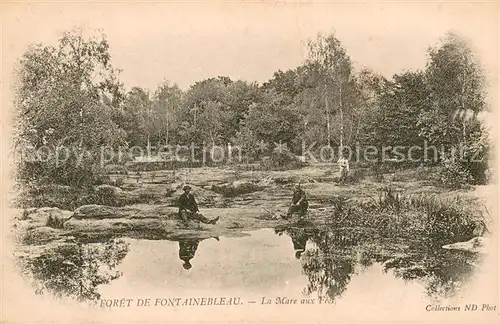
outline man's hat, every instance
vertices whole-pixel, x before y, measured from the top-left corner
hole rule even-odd
[[[187,185],[183,187],[183,190],[189,190],[192,188],[188,185]]]

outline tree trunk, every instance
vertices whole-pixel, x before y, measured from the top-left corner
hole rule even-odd
[[[339,97],[340,123],[340,150],[342,150],[343,146],[343,141],[344,133],[343,135],[344,130],[343,117],[342,95],[342,84],[340,84],[339,93]]]
[[[80,108],[80,139],[78,147],[79,152],[81,152],[83,147],[83,132],[84,124],[83,109],[83,105],[81,105]]]
[[[165,145],[168,145],[169,135],[169,117],[168,110],[168,106],[167,104],[166,115],[166,130]]]
[[[356,132],[355,136],[354,143],[356,143],[358,139],[360,130],[360,125],[361,117],[359,117],[358,120],[356,128]]]
[[[330,137],[331,139],[330,121],[329,110],[328,95],[326,81],[325,83],[325,94],[324,98],[325,102],[325,107],[327,119],[327,138],[328,146],[331,146],[331,142]]]
[[[149,160],[151,153],[150,155],[151,150],[150,141],[150,135],[148,132],[147,139],[147,155]]]

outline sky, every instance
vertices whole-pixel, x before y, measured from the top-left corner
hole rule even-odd
[[[13,64],[32,42],[54,43],[63,31],[78,27],[86,31],[101,29],[109,40],[113,66],[122,70],[120,77],[126,88],[138,86],[153,90],[166,79],[184,89],[195,82],[211,77],[222,76],[260,83],[270,79],[275,71],[295,68],[303,62],[307,54],[305,41],[315,37],[320,32],[335,32],[355,64],[356,68],[367,67],[387,77],[405,70],[425,68],[427,47],[435,44],[448,30],[454,30],[471,40],[487,70],[491,72],[498,71],[498,5],[494,3],[401,3],[393,2],[377,3],[368,1],[355,3],[271,2],[262,1],[249,3],[137,2],[133,3],[75,2],[3,3],[2,39],[3,78],[8,78]]]

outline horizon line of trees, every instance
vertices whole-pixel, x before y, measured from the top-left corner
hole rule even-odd
[[[16,140],[34,146],[73,146],[79,150],[94,151],[103,145],[140,146],[200,143],[208,141],[213,146],[230,142],[240,146],[251,157],[256,157],[261,147],[258,143],[282,143],[294,153],[301,152],[303,142],[313,142],[342,147],[346,145],[405,146],[423,145],[424,141],[434,146],[465,147],[468,154],[482,157],[487,162],[490,143],[478,115],[487,109],[484,73],[470,46],[456,34],[447,33],[436,47],[429,47],[426,67],[422,70],[401,72],[388,79],[367,68],[357,72],[346,50],[334,34],[320,34],[308,42],[308,58],[295,69],[276,71],[269,81],[259,84],[220,76],[198,81],[185,90],[167,81],[161,84],[152,93],[138,86],[125,91],[117,70],[113,68],[105,34],[85,38],[77,31],[64,33],[56,46],[37,44],[30,47],[19,60],[16,71]],[[473,183],[484,183],[487,164],[452,163],[450,167]],[[60,166],[52,166],[51,172],[44,173],[45,178],[60,174]],[[440,156],[440,160],[445,167],[451,156]],[[67,164],[64,174],[70,174],[72,166]],[[76,179],[68,176],[64,182],[70,183]],[[265,155],[273,153],[271,145]]]

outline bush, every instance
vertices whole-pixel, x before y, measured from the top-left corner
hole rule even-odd
[[[345,178],[345,183],[351,184],[358,183],[364,179],[365,177],[365,171],[361,169],[351,169],[351,170],[348,174],[346,180]]]
[[[101,183],[105,171],[101,168],[98,154],[82,154],[80,157],[75,154],[70,154],[66,160],[59,161],[55,158],[49,158],[45,161],[35,160],[37,161],[23,161],[20,165],[17,171],[17,177],[19,182],[24,184],[36,182],[40,184],[57,184],[81,188]]]
[[[396,192],[393,188],[389,187],[384,189],[377,200],[365,207],[365,210],[371,214],[378,216],[373,220],[372,225],[378,228],[387,235],[393,231],[406,233],[407,236],[420,235],[426,238],[433,244],[440,244],[448,242],[465,241],[470,239],[476,235],[480,235],[479,230],[485,225],[482,213],[475,211],[471,206],[475,203],[462,198],[457,198],[452,200],[446,199],[440,199],[434,196],[406,196],[401,193]],[[390,231],[383,228],[391,227]]]
[[[473,182],[473,178],[469,171],[461,162],[451,159],[447,159],[442,162],[442,167],[438,173],[438,184],[444,187],[452,189],[457,189],[466,188]]]
[[[439,173],[438,182],[442,186],[455,189],[465,188],[471,185],[479,185],[488,183],[489,179],[489,144],[487,139],[483,133],[473,134],[470,140],[453,149],[448,155],[444,156],[441,162],[441,169]]]
[[[50,213],[48,219],[47,217],[46,226],[53,228],[60,229],[62,229],[64,226],[64,220],[54,216],[54,218]]]
[[[386,165],[382,163],[375,163],[370,166],[370,173],[374,176],[374,180],[378,182],[380,182],[384,180],[384,173],[388,172],[388,170],[387,165]]]
[[[268,170],[288,170],[301,168],[306,165],[302,160],[286,148],[277,149],[273,150],[270,156],[263,159],[260,163],[263,169]]]

